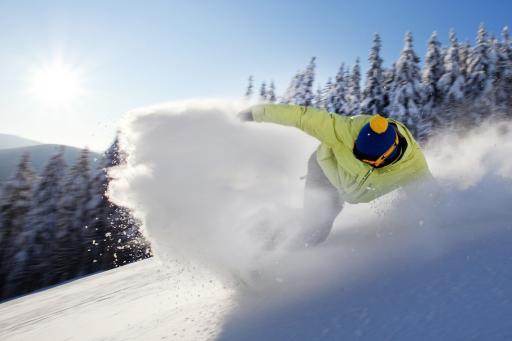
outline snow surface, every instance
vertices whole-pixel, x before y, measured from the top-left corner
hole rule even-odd
[[[213,277],[193,268],[189,268],[179,265],[163,265],[153,260],[147,260],[88,277],[34,294],[0,304],[0,340],[171,340],[205,340],[214,339],[219,332],[221,319],[230,310],[232,290],[226,289]]]
[[[275,283],[271,290],[260,292],[235,293],[234,287],[224,286],[213,276],[201,276],[199,269],[169,268],[152,260],[144,261],[83,279],[5,303],[0,305],[0,340],[289,340],[510,340],[512,336],[512,284],[511,265],[512,230],[504,229],[486,235],[469,237],[466,242],[448,252],[430,257],[414,251],[414,245],[400,245],[397,251],[396,239],[391,234],[378,239],[387,245],[378,252],[371,252],[372,243],[364,235],[336,233],[330,242],[312,255],[321,259],[350,256],[361,268],[346,269],[329,278],[330,286],[301,297],[288,295],[288,281]],[[348,243],[354,248],[343,253],[339,247]]]
[[[369,204],[347,206],[339,217],[333,233],[323,246],[297,251],[290,250],[288,242],[293,239],[293,214],[303,183],[299,179],[314,143],[289,129],[256,124],[242,125],[227,117],[237,109],[234,105],[188,103],[147,109],[136,113],[125,125],[125,146],[130,152],[128,165],[115,171],[120,177],[111,190],[113,199],[134,208],[143,220],[157,251],[158,258],[89,277],[15,300],[0,304],[0,340],[160,340],[400,340],[512,340],[512,159],[505,157],[512,149],[512,124],[496,124],[483,127],[463,137],[444,134],[427,148],[429,163],[440,187],[431,184],[408,194],[398,191]]]

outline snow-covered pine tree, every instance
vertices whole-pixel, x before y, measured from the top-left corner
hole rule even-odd
[[[304,76],[303,72],[297,72],[293,77],[286,91],[286,92],[282,98],[281,102],[285,104],[296,104],[296,100],[300,95],[299,93],[302,82],[302,80]]]
[[[305,70],[297,73],[292,79],[286,93],[283,97],[282,103],[291,104],[301,105],[306,106],[311,106],[314,99],[314,95],[313,84],[315,76],[315,69],[316,65],[315,63],[316,57],[313,57],[308,65]]]
[[[405,36],[405,42],[404,47],[396,64],[396,68],[393,93],[391,95],[391,117],[404,123],[410,129],[414,136],[418,137],[418,123],[420,120],[423,103],[423,86],[421,82],[421,77],[419,67],[419,60],[413,48],[413,38],[411,33],[407,32]]]
[[[496,88],[501,92],[497,95],[497,99],[502,109],[508,118],[512,118],[512,41],[510,38],[508,27],[504,27],[502,31],[502,37],[499,63],[497,66],[497,70],[499,70],[500,76],[499,84]]]
[[[369,67],[367,72],[366,83],[362,95],[361,112],[365,114],[382,114],[384,110],[384,100],[383,79],[382,60],[380,56],[381,42],[380,35],[375,32],[373,40],[373,45],[368,59],[369,63]]]
[[[125,155],[119,151],[119,131],[111,147],[106,151],[100,167],[96,172],[92,181],[91,198],[88,204],[91,213],[86,236],[86,241],[88,256],[88,261],[85,267],[91,272],[102,270],[107,270],[116,267],[117,236],[114,235],[118,228],[111,226],[111,217],[117,206],[110,202],[107,192],[111,177],[108,172],[109,168],[119,165],[124,162]]]
[[[437,37],[437,33],[433,32],[429,40],[422,73],[422,79],[425,91],[423,110],[423,114],[419,123],[419,127],[418,132],[420,136],[420,140],[425,140],[430,136],[432,129],[437,129],[442,126],[443,121],[440,114],[440,108],[443,97],[443,93],[439,88],[439,81],[445,72],[442,57],[441,45]]]
[[[115,205],[111,207],[111,212],[108,216],[112,237],[110,247],[110,251],[114,258],[114,267],[122,266],[140,260],[148,258],[152,256],[151,247],[149,242],[143,235],[141,228],[141,222],[134,217],[129,209]]]
[[[498,59],[500,58],[499,51],[501,48],[501,42],[492,34],[488,40],[489,52],[489,69],[488,69],[490,80],[490,91],[489,95],[490,99],[489,101],[492,109],[490,111],[486,111],[484,115],[484,119],[497,113],[497,109],[495,100],[496,98],[496,91],[495,87],[497,84],[497,79],[500,75],[497,74]]]
[[[342,115],[348,115],[350,111],[349,106],[347,102],[347,84],[346,80],[345,67],[342,63],[336,75],[335,82],[330,89],[331,95],[330,103],[332,104],[331,111],[332,112]]]
[[[267,82],[263,81],[260,87],[259,96],[259,101],[262,102],[267,102],[267,90],[266,83]]]
[[[300,90],[301,96],[300,100],[297,101],[296,104],[306,106],[311,106],[313,103],[314,93],[313,89],[313,85],[315,77],[315,73],[316,63],[315,64],[316,57],[312,57],[312,58],[304,73]]]
[[[347,106],[348,106],[346,114],[351,116],[360,114],[361,106],[361,90],[360,85],[361,81],[360,64],[359,58],[357,58],[349,78],[347,98]]]
[[[471,49],[471,44],[467,41],[463,42],[465,43],[459,44],[459,62],[461,74],[465,77],[463,78],[467,80],[468,70],[469,57]]]
[[[83,149],[77,161],[72,167],[67,175],[65,180],[63,194],[58,202],[59,207],[58,216],[56,238],[56,249],[52,256],[52,260],[54,268],[54,275],[52,282],[56,283],[65,280],[70,279],[85,273],[85,269],[82,268],[83,258],[87,253],[86,234],[86,229],[87,225],[90,221],[90,213],[88,210],[88,205],[91,200],[91,180],[89,160],[89,149]]]
[[[468,64],[467,77],[465,91],[466,99],[474,104],[471,111],[470,109],[464,118],[461,122],[464,126],[471,126],[478,125],[493,111],[493,74],[495,67],[490,57],[490,49],[488,35],[485,26],[481,24],[478,31],[476,45],[471,49]]]
[[[502,117],[508,117],[512,109],[510,106],[512,103],[510,102],[512,90],[512,48],[508,31],[508,27],[504,27],[502,31],[502,39],[499,43],[497,40],[493,42],[492,47],[496,62],[496,66],[494,82],[494,101],[497,113],[495,113]]]
[[[396,63],[393,63],[390,68],[383,70],[383,90],[384,106],[382,116],[389,117],[392,109],[391,106],[391,97],[396,87],[395,79],[396,67]]]
[[[465,77],[462,71],[460,57],[461,50],[455,32],[451,31],[449,36],[450,44],[444,60],[444,72],[438,83],[439,90],[442,94],[442,101],[439,119],[433,119],[433,129],[448,128],[454,128],[461,115],[467,108],[464,102],[465,86]]]
[[[334,113],[336,109],[336,91],[335,84],[332,83],[332,79],[330,78],[329,77],[325,85],[322,90],[323,104],[324,104],[323,109],[329,112],[330,112]]]
[[[449,46],[442,46],[441,44],[440,49],[440,59],[443,64],[445,59],[448,52]],[[451,29],[450,32],[452,31]],[[444,67],[444,64],[443,65]]]
[[[487,116],[495,116],[500,118],[504,116],[501,109],[499,104],[500,98],[501,89],[496,88],[500,84],[501,74],[500,69],[498,65],[500,64],[502,59],[501,50],[501,43],[493,34],[489,40],[489,54],[490,64],[492,68],[490,72],[492,75],[491,81],[492,85],[491,102],[493,106],[491,111]]]
[[[26,217],[32,204],[32,198],[35,176],[31,166],[29,154],[24,154],[20,160],[15,174],[4,186],[0,200],[0,214],[2,218],[0,228],[0,297],[6,297],[7,279],[14,267],[16,262],[16,240],[18,240],[23,232],[26,222]]]
[[[253,91],[253,77],[251,74],[248,79],[248,85],[245,93],[245,97],[248,101],[252,97]]]
[[[46,165],[35,187],[33,194],[32,204],[27,216],[26,222],[23,232],[14,243],[17,250],[15,265],[9,273],[7,291],[10,296],[30,292],[52,283],[53,265],[51,261],[54,250],[57,225],[58,204],[63,192],[62,181],[65,175],[64,148],[61,148],[56,154],[52,156]]]
[[[106,220],[109,231],[106,240],[104,259],[108,261],[113,260],[113,264],[106,265],[115,267],[120,266],[143,259],[147,258],[152,256],[151,248],[149,243],[142,233],[140,221],[134,218],[129,209],[117,205],[110,202],[105,191],[103,200],[106,200],[108,205]],[[114,142],[105,154],[105,169],[107,172],[106,180],[109,182],[113,179],[107,171],[112,167],[118,166],[126,162],[126,156],[120,147],[118,136]],[[108,184],[103,187],[106,189]]]
[[[90,201],[87,205],[90,213],[88,220],[87,227],[84,232],[84,240],[86,247],[86,253],[82,259],[83,263],[82,267],[86,273],[91,273],[103,270],[107,270],[113,268],[115,261],[112,253],[108,251],[109,242],[112,233],[108,221],[107,217],[110,211],[111,204],[106,196],[108,181],[108,176],[103,159],[98,168],[93,172]]]
[[[322,109],[324,108],[324,98],[322,88],[319,84],[314,98],[313,105],[315,108]]]
[[[267,101],[270,103],[275,103],[277,99],[276,96],[275,89],[276,91],[274,81],[271,81],[270,84],[269,89],[267,93]]]

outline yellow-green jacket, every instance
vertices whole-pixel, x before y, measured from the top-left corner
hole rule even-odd
[[[402,123],[392,120],[388,120],[396,125],[399,131],[407,141],[408,145],[404,154],[398,161],[381,168],[375,168],[357,159],[353,153],[354,142],[363,126],[368,123],[372,116],[362,115],[349,117],[330,113],[310,107],[278,104],[254,105],[252,112],[254,120],[258,122],[270,122],[298,128],[318,139],[321,143],[317,150],[317,159],[320,166],[329,180],[341,193],[344,200],[350,203],[357,203],[368,202],[397,188],[408,184],[423,177],[430,176],[430,172],[422,151],[410,132]]]

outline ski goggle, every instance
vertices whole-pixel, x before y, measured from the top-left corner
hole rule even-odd
[[[374,167],[378,167],[383,164],[386,159],[395,151],[399,143],[399,140],[398,135],[395,131],[395,140],[392,146],[386,151],[377,159],[373,161],[371,160],[361,159],[359,160],[370,165]]]

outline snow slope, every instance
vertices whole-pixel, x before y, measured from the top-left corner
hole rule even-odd
[[[231,304],[231,291],[223,287],[219,282],[195,269],[179,266],[164,266],[153,260],[146,260],[114,270],[80,279],[76,281],[4,303],[0,305],[0,340],[196,340],[206,340],[214,338],[220,330],[219,323]]]
[[[397,191],[369,204],[347,205],[338,218],[334,231],[324,246],[296,251],[289,247],[295,228],[293,215],[303,183],[299,179],[312,144],[288,129],[255,124],[243,125],[225,117],[236,110],[232,105],[186,103],[149,109],[135,114],[124,126],[125,146],[130,154],[127,165],[116,170],[117,180],[111,188],[112,199],[133,208],[142,220],[155,246],[159,261],[150,260],[86,278],[12,301],[0,304],[0,340],[158,340],[372,340],[512,340],[512,159],[506,157],[512,150],[512,125],[507,122],[486,126],[462,137],[446,134],[427,148],[429,163],[439,183],[411,189],[408,193]],[[236,273],[247,285],[229,278],[230,271]]]
[[[149,260],[85,278],[8,302],[0,304],[0,340],[280,340],[512,340],[512,231],[509,221],[502,226],[482,235],[471,235],[458,245],[442,251],[426,251],[420,240],[413,242],[406,236],[396,237],[390,234],[372,238],[373,233],[337,232],[324,247],[297,255],[310,270],[311,277],[302,272],[284,270],[269,279],[267,286],[256,291],[227,285],[212,274],[199,269],[165,265]],[[321,265],[328,259],[340,259],[340,269],[326,269]],[[347,256],[357,267],[342,268]],[[324,284],[309,283],[312,279]]]
[[[440,246],[438,250],[431,250],[404,231],[401,236],[387,235],[378,238],[350,233],[338,233],[319,251],[314,252],[314,257],[323,257],[323,261],[330,259],[340,259],[340,267],[344,267],[347,258],[357,265],[357,269],[332,269],[336,274],[327,279],[321,275],[326,269],[316,269],[311,272],[316,280],[330,283],[317,290],[289,294],[297,286],[303,286],[300,282],[311,278],[281,278],[271,291],[262,296],[245,297],[227,318],[219,340],[448,340],[512,340],[512,222],[501,221],[501,227],[485,226],[492,230],[483,234],[461,228],[458,233],[470,233],[451,245]],[[436,238],[446,237],[453,240],[453,236],[445,231],[438,234]]]

